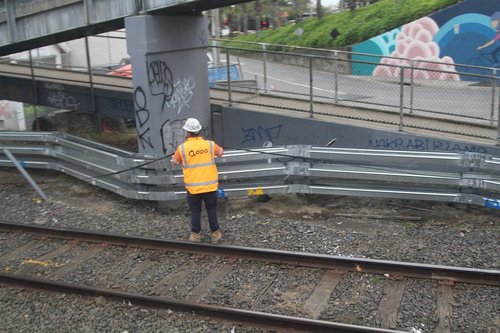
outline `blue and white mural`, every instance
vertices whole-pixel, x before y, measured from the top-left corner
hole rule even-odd
[[[488,0],[467,0],[461,3],[417,20],[354,46],[353,51],[357,53],[367,53],[390,57],[390,58],[362,56],[353,56],[354,60],[375,62],[372,66],[353,64],[353,74],[361,75],[394,77],[400,75],[399,68],[391,66],[412,65],[420,69],[414,73],[416,79],[462,80],[478,80],[477,76],[472,78],[468,73],[492,75],[494,69],[500,68],[500,2]],[[459,64],[487,67],[491,70],[481,70],[476,68],[457,66]],[[431,70],[446,71],[445,73]],[[405,72],[406,77],[411,74]]]

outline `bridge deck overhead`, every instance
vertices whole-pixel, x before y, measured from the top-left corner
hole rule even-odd
[[[124,28],[124,18],[129,16],[145,14],[156,15],[198,15],[203,11],[251,1],[249,0],[145,0],[141,1],[133,0],[15,0],[0,0],[0,56],[3,56],[79,38]]]

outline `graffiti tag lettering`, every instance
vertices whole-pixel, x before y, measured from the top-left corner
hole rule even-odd
[[[152,95],[156,96],[163,95],[162,111],[166,102],[170,100],[174,92],[173,77],[171,70],[168,67],[165,62],[158,60],[147,63],[147,73],[148,81],[150,89]]]
[[[174,92],[170,100],[165,102],[165,105],[169,107],[176,108],[178,115],[184,107],[189,108],[189,103],[193,96],[193,91],[195,87],[194,79],[190,78],[186,78],[178,81],[174,84]]]
[[[50,105],[55,107],[58,108],[72,110],[77,110],[80,104],[76,101],[75,97],[70,95],[66,95],[64,91],[56,91],[54,92],[50,92],[47,97],[47,101]]]
[[[143,149],[145,149],[147,144],[151,148],[155,148],[151,141],[151,137],[150,128],[148,122],[150,117],[150,113],[147,107],[147,102],[146,95],[144,91],[141,87],[137,87],[134,92],[134,102],[136,109],[137,132],[139,140]]]
[[[464,152],[487,153],[486,148],[473,145],[466,145],[444,141],[426,138],[427,139],[409,139],[398,138],[394,139],[370,139],[367,146],[364,148],[375,149],[404,150],[413,151],[425,151],[448,152]]]
[[[277,126],[265,128],[259,126],[255,128],[249,128],[247,129],[243,128],[241,129],[244,135],[244,139],[240,143],[247,143],[249,142],[254,143],[258,141],[270,141],[272,142],[279,137],[281,131],[282,125],[277,125]]]
[[[58,108],[72,110],[77,110],[81,104],[77,102],[75,97],[66,93],[63,85],[54,83],[44,83],[44,88],[50,91],[49,92],[47,98],[47,102],[52,106]]]

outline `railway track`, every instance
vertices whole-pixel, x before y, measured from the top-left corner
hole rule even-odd
[[[431,294],[435,332],[451,332],[453,298],[471,288],[484,288],[487,293],[498,293],[500,271],[374,260],[221,245],[200,244],[44,227],[32,225],[0,222],[0,284],[61,292],[103,296],[126,301],[139,306],[168,308],[226,321],[274,330],[314,332],[394,332],[400,326],[401,312],[407,311],[404,300],[414,291]],[[360,301],[367,308],[364,318],[348,318],[348,306]],[[348,292],[337,287],[343,284],[351,285]]]

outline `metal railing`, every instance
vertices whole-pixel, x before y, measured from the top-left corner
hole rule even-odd
[[[226,46],[212,46],[212,52],[219,52],[221,61],[241,65],[243,79],[255,79],[254,92],[260,96],[275,97],[274,101],[268,100],[265,104],[276,108],[286,105],[289,109],[309,113],[310,117],[317,115],[329,115],[392,124],[401,131],[406,127],[440,131],[496,140],[500,144],[499,116],[500,112],[500,69],[496,68],[397,58],[335,50],[313,49],[265,44],[252,44],[253,48],[246,48]],[[217,98],[233,103],[259,104],[263,99],[253,98],[243,94],[235,94],[231,89],[239,86],[236,80],[228,89],[227,95],[217,93]],[[445,128],[441,128],[444,121],[448,122]]]
[[[306,113],[311,117],[330,116],[387,124],[401,131],[407,128],[422,129],[494,140],[500,146],[500,82],[498,68],[493,68],[398,58],[334,50],[317,49],[265,44],[244,44],[246,48],[226,46],[228,41],[215,41],[216,45],[210,46],[211,52],[217,54],[218,66],[209,70],[224,69],[227,80],[211,83],[211,97],[215,100],[225,101],[231,105],[238,103],[272,107]],[[111,85],[112,78],[99,69],[63,67],[59,70],[74,70],[83,74],[92,72],[93,76],[78,83],[93,87]],[[49,77],[43,70],[48,68],[41,62],[32,63],[29,70],[22,74],[32,79],[34,88],[36,81]],[[236,79],[231,77],[231,64],[239,67],[241,76]],[[377,72],[378,76],[368,75]],[[6,72],[7,76],[15,74]]]
[[[219,171],[219,192],[223,197],[285,193],[299,193],[410,199],[466,203],[500,209],[500,162],[500,158],[474,153],[439,153],[332,148],[297,145],[254,149],[239,149],[227,150],[223,158],[216,160]],[[25,168],[37,168],[57,170],[128,198],[158,201],[178,200],[186,197],[181,167],[172,167],[167,156],[151,156],[132,153],[70,135],[56,132],[0,132],[0,166],[13,167],[17,162]]]

